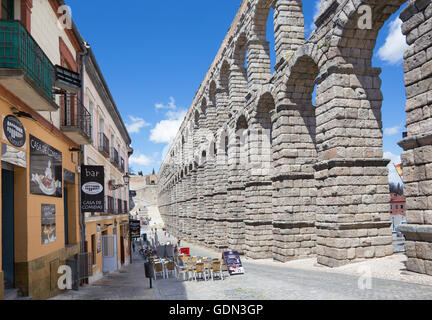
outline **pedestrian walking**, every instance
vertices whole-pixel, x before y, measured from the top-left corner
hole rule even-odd
[[[181,241],[179,238],[177,242],[178,247],[182,246],[181,245]]]

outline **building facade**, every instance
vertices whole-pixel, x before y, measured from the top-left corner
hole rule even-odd
[[[391,222],[392,220],[392,226],[393,232],[398,232],[398,227],[401,223],[406,221],[406,198],[404,195],[400,195],[395,193],[391,193],[390,210]]]
[[[361,260],[393,255],[392,234],[389,209],[388,160],[383,158],[382,101],[380,69],[373,66],[372,58],[378,34],[384,23],[406,3],[400,15],[403,33],[409,46],[404,56],[407,132],[399,144],[404,150],[402,157],[407,204],[407,224],[401,229],[407,240],[407,270],[432,275],[431,245],[432,241],[431,130],[430,97],[432,92],[431,63],[432,2],[420,0],[357,1],[323,0],[315,23],[316,29],[306,40],[301,0],[244,0],[218,52],[203,81],[159,171],[159,207],[168,230],[177,237],[220,249],[236,250],[253,259],[273,258],[279,261],[316,257],[319,264],[335,267]],[[273,14],[276,63],[272,71],[266,27],[272,8]]]
[[[92,253],[93,268],[89,283],[101,278],[104,272],[109,272],[117,270],[122,266],[128,264],[130,260],[129,217],[129,186],[124,181],[124,177],[128,172],[128,158],[133,152],[130,146],[131,140],[129,135],[91,49],[85,64],[85,77],[84,81],[85,93],[85,100],[92,118],[92,144],[84,146],[84,164],[89,165],[103,166],[105,175],[105,212],[91,213],[85,213],[86,237],[86,250]]]
[[[68,265],[73,269],[75,279],[78,275],[78,266],[84,267],[92,259],[91,240],[99,226],[102,234],[127,236],[127,221],[128,195],[127,186],[114,192],[108,191],[107,195],[116,199],[118,209],[104,219],[88,218],[86,227],[84,217],[80,211],[80,166],[88,163],[105,166],[107,179],[105,189],[109,190],[109,185],[118,184],[128,169],[128,156],[131,151],[129,138],[105,82],[99,83],[92,73],[103,79],[98,67],[92,68],[91,64],[96,65],[95,58],[73,23],[66,27],[60,23],[64,14],[63,0],[1,0],[0,25],[0,113],[2,121],[1,153],[0,254],[0,298],[12,291],[19,296],[45,299],[61,292],[58,286],[59,266]],[[99,144],[96,136],[99,131],[114,135],[116,144],[111,146],[120,154],[117,159],[100,158],[98,152]],[[99,105],[102,113],[106,113],[106,128],[100,129],[91,112],[97,113]],[[96,254],[94,267],[88,274],[98,273],[98,264],[101,259]],[[117,261],[127,257],[127,249],[111,260]],[[116,182],[108,183],[108,178]],[[109,156],[116,153],[109,151]],[[120,241],[117,246],[122,247]]]

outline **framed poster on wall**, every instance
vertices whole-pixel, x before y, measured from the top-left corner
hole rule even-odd
[[[62,197],[62,153],[56,149],[31,135],[30,136],[30,179],[31,183],[30,188],[30,193],[34,195],[50,196],[60,198]]]
[[[42,204],[41,207],[41,212],[42,240],[42,244],[46,244],[57,241],[56,240],[56,210],[55,205],[51,204]]]

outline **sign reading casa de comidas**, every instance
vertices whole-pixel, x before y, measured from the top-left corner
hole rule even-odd
[[[30,178],[31,182],[30,189],[31,194],[38,195],[62,198],[62,153],[44,142],[30,135]]]
[[[105,212],[105,200],[104,202],[105,195],[104,184],[105,186],[104,171],[104,166],[81,166],[81,206],[82,212]]]

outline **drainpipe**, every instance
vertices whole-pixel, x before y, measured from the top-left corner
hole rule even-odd
[[[88,42],[84,42],[84,51],[77,53],[77,59],[80,63],[77,64],[77,72],[81,74],[81,85],[80,100],[83,104],[84,96],[84,76],[85,60],[88,55],[90,46]],[[79,208],[80,215],[81,239],[81,244],[80,253],[84,253],[85,251],[86,230],[84,213],[81,210],[81,169],[79,172],[79,202],[80,210]],[[84,165],[85,157],[85,149],[82,144],[80,147],[81,150],[79,158],[79,166]]]

